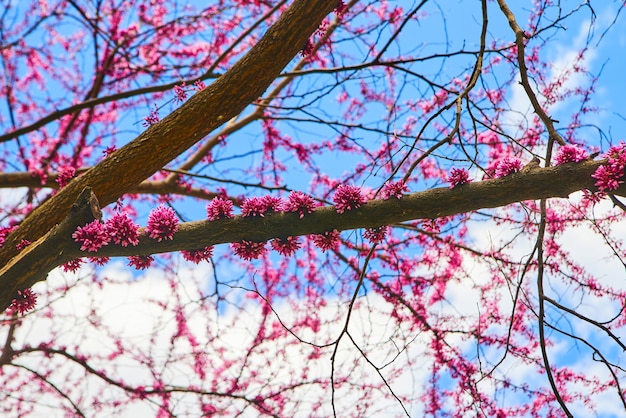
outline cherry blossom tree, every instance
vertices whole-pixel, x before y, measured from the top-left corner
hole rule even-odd
[[[476,2],[292,0],[149,1],[5,0],[0,8],[0,306],[0,410],[3,416],[464,416],[614,416],[626,413],[624,232],[626,145],[610,134],[623,128],[623,116],[603,125],[609,110],[601,105],[605,68],[591,63],[618,32],[624,2],[537,0],[531,3],[481,0]]]

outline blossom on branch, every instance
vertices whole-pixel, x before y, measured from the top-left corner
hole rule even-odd
[[[265,212],[278,212],[282,209],[283,203],[282,199],[281,198],[276,196],[266,195],[267,196],[262,196],[261,199],[265,209]]]
[[[298,237],[289,236],[285,238],[277,238],[272,240],[270,244],[272,248],[280,254],[284,256],[291,256],[300,248],[301,244],[299,241]]]
[[[250,217],[257,216],[264,217],[264,214],[267,210],[265,203],[263,199],[255,196],[255,197],[248,198],[243,201],[241,208],[241,212],[243,217]]]
[[[212,257],[213,253],[213,246],[207,246],[202,249],[187,251],[182,249],[181,253],[184,259],[188,261],[192,262],[196,264],[200,263],[201,261],[208,260]]]
[[[340,233],[336,229],[331,231],[327,231],[321,234],[315,234],[311,236],[313,243],[324,252],[328,250],[335,250],[339,247],[340,241]]]
[[[452,168],[449,176],[447,181],[451,183],[450,190],[458,186],[466,184],[472,181],[469,178],[469,174],[467,170],[463,168]]]
[[[24,314],[24,313],[34,309],[36,305],[37,297],[31,289],[27,287],[27,289],[17,291],[17,297],[13,299],[8,309],[9,313],[15,313]]]
[[[559,165],[570,162],[579,162],[584,161],[588,159],[588,155],[586,151],[578,146],[572,145],[566,145],[560,147],[557,152],[555,159],[555,164]]]
[[[59,168],[57,177],[55,181],[58,183],[60,188],[62,188],[66,186],[71,180],[74,177],[75,173],[75,168],[71,166],[63,166]]]
[[[107,231],[111,240],[115,243],[125,247],[129,245],[135,246],[139,244],[138,235],[138,230],[139,226],[132,221],[126,214],[120,213],[116,213],[112,218],[108,219],[105,223]]]
[[[182,82],[180,86],[178,85],[174,87],[175,101],[175,102],[180,103],[186,100],[187,96],[187,93],[185,89],[186,83]]]
[[[289,195],[288,200],[283,205],[283,210],[286,212],[298,212],[300,218],[303,218],[306,214],[311,213],[318,205],[313,199],[312,197],[301,192],[297,191],[292,191]]]
[[[237,242],[231,244],[235,254],[240,257],[247,261],[260,258],[266,251],[265,242],[256,242],[246,240]]]
[[[408,192],[408,187],[403,180],[393,182],[386,182],[381,191],[381,195],[383,200],[387,200],[393,197],[397,199],[401,199],[403,197],[403,193]]]
[[[145,117],[144,118],[143,126],[147,127],[155,124],[159,122],[158,108],[155,104],[154,109],[151,109],[149,115]]]
[[[98,220],[95,220],[81,227],[78,227],[76,231],[72,234],[72,238],[77,242],[81,244],[81,251],[97,252],[99,248],[109,243],[110,237],[105,225]]]
[[[335,205],[336,211],[341,214],[348,210],[352,210],[361,207],[363,203],[367,201],[363,195],[358,187],[343,184],[338,186],[333,198]]]
[[[155,259],[151,256],[129,256],[128,258],[129,262],[128,265],[134,267],[138,270],[142,270],[147,269],[151,265],[154,260]]]
[[[174,235],[178,229],[178,220],[172,208],[161,205],[157,208],[152,210],[149,215],[147,225],[145,230],[149,237],[155,239],[159,242],[164,239],[168,240],[172,240]]]
[[[370,228],[366,228],[363,233],[363,237],[369,241],[370,243],[374,244],[382,242],[385,238],[387,234],[388,230],[388,226],[380,226],[382,227]]]
[[[504,177],[514,173],[518,173],[521,169],[521,162],[518,158],[510,157],[506,157],[499,161],[496,166],[495,171],[495,177]]]
[[[77,258],[79,259],[72,260],[63,264],[61,266],[64,272],[73,272],[71,273],[78,271],[83,262],[82,258]]]
[[[208,220],[212,221],[223,218],[233,218],[233,203],[228,199],[223,198],[219,196],[217,196],[211,200],[211,201],[206,207]]]
[[[0,247],[4,246],[5,239],[8,235],[16,229],[17,229],[17,225],[13,225],[15,226],[5,227],[0,227]]]
[[[612,147],[611,147],[605,156],[607,159],[607,163],[597,168],[592,177],[596,179],[595,185],[603,192],[617,189],[620,184],[624,183],[623,179],[626,165],[626,144],[622,143]]]
[[[18,251],[21,251],[30,245],[31,243],[30,241],[26,239],[23,239],[15,245]]]

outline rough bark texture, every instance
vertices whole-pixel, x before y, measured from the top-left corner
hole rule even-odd
[[[244,218],[240,216],[216,221],[198,221],[181,224],[173,240],[158,242],[142,234],[139,245],[135,247],[107,246],[100,249],[97,256],[113,256],[146,255],[173,251],[197,249],[207,246],[244,240],[263,241],[278,237],[307,235],[335,229],[344,230],[387,225],[411,220],[435,218],[489,208],[499,207],[520,201],[559,197],[564,198],[573,192],[584,189],[593,189],[595,180],[590,176],[603,161],[588,161],[581,163],[571,163],[554,167],[529,169],[503,178],[467,184],[454,189],[438,188],[406,195],[402,199],[376,200],[367,203],[358,209],[338,214],[332,206],[321,207],[300,219],[296,213],[277,213],[259,217]],[[12,260],[0,270],[0,281],[17,284],[20,288],[29,287],[38,281],[44,280],[47,273],[58,265],[76,258],[95,254],[81,252],[78,244],[72,240],[71,235],[75,228],[92,220],[98,215],[88,208],[98,207],[90,188],[84,190],[69,216],[48,234]],[[0,296],[0,309],[12,301],[4,292]]]
[[[33,211],[7,239],[0,251],[0,265],[4,266],[17,254],[16,245],[24,239],[34,242],[38,240],[66,217],[71,206],[86,187],[90,187],[102,206],[108,205],[150,176],[222,124],[238,114],[265,91],[284,68],[299,51],[324,18],[337,4],[337,0],[296,0],[250,51],[226,73],[205,89],[192,96],[185,104],[158,123],[148,129],[134,140],[73,181],[52,198]],[[0,309],[4,309],[10,302],[16,291],[33,283],[29,280],[0,275]]]

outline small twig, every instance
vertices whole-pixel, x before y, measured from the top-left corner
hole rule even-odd
[[[523,87],[532,105],[534,110],[546,127],[549,133],[549,137],[561,145],[566,145],[565,141],[556,130],[554,126],[554,121],[546,113],[541,106],[537,98],[530,85],[528,75],[528,70],[525,61],[525,40],[527,36],[517,22],[515,16],[508,6],[505,0],[498,0],[498,4],[501,10],[506,17],[512,30],[515,33],[516,39],[515,43],[517,47],[517,58],[519,66],[520,76],[520,83]]]

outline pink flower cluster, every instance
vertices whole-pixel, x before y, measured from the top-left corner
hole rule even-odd
[[[451,185],[450,186],[450,190],[458,186],[466,184],[470,182],[469,175],[468,171],[464,168],[453,168],[450,173],[448,177],[448,181]]]
[[[341,214],[348,210],[352,210],[361,207],[366,201],[365,197],[362,195],[361,190],[357,187],[343,184],[338,186],[333,198],[335,204],[335,208],[337,212]]]
[[[504,177],[517,172],[521,171],[521,162],[518,158],[510,157],[506,157],[499,161],[496,166],[495,171],[495,177]]]
[[[59,185],[60,189],[61,188],[65,187],[74,176],[75,174],[75,168],[71,166],[63,166],[59,168],[58,173],[56,180],[56,181]]]
[[[588,159],[588,155],[586,151],[578,146],[572,145],[566,145],[559,148],[556,155],[555,160],[556,165],[559,165],[570,162],[579,162],[584,161]]]
[[[77,242],[81,244],[81,251],[97,252],[101,247],[108,244],[110,240],[110,237],[106,228],[105,225],[98,220],[95,220],[81,227],[79,226],[76,231],[72,234],[72,238]]]
[[[388,226],[380,226],[382,227],[370,228],[366,228],[363,233],[363,237],[369,241],[370,243],[374,244],[382,242],[385,238],[387,234],[388,230]]]
[[[31,289],[27,287],[27,289],[17,291],[17,297],[13,299],[8,309],[9,314],[15,313],[24,314],[24,313],[34,309],[36,305],[37,297]]]
[[[208,220],[212,221],[217,220],[223,218],[233,218],[233,202],[227,199],[218,196],[214,198],[210,202],[206,207]]]
[[[318,205],[316,201],[310,196],[298,191],[293,191],[289,194],[287,202],[284,203],[282,209],[286,212],[298,212],[301,219],[307,214],[312,213]]]
[[[246,240],[238,242],[231,244],[235,254],[240,257],[247,261],[249,261],[253,259],[257,259],[264,255],[266,252],[265,242],[255,242]]]
[[[626,165],[626,144],[622,142],[615,146],[611,147],[605,156],[607,159],[607,163],[597,168],[592,177],[596,179],[595,185],[602,191],[616,190],[620,184],[624,183],[623,179]]]
[[[115,213],[113,217],[106,221],[106,228],[111,241],[124,247],[130,245],[135,246],[139,244],[138,235],[138,225],[133,222],[128,216],[127,214],[121,213]]]
[[[174,235],[178,229],[178,220],[172,208],[161,205],[150,212],[146,228],[146,232],[148,236],[160,242],[164,239],[168,240],[172,240]]]
[[[62,268],[64,272],[73,272],[71,273],[78,271],[83,262],[83,260],[79,258],[79,259],[72,260],[63,264]]]
[[[298,238],[290,236],[285,238],[277,238],[271,241],[271,247],[280,254],[284,256],[291,256],[299,249],[301,245]]]
[[[129,262],[129,266],[132,266],[139,270],[147,269],[151,265],[154,260],[155,259],[151,256],[129,256],[128,258]]]
[[[394,182],[389,182],[385,183],[381,191],[381,196],[383,200],[387,200],[393,197],[397,199],[401,199],[403,197],[403,193],[408,192],[408,186],[404,183],[405,182],[401,180]]]
[[[185,101],[187,97],[187,93],[185,89],[187,83],[183,82],[181,84],[174,87],[175,102],[179,103]]]
[[[135,246],[139,243],[138,238],[138,226],[125,214],[116,214],[104,224],[97,220],[91,222],[82,227],[78,227],[72,235],[75,241],[81,243],[81,250],[84,251],[94,252],[111,241],[125,247],[129,245]]]
[[[16,229],[17,229],[17,226],[11,226],[9,227],[0,227],[0,247],[4,245],[5,239],[8,235]]]
[[[265,212],[272,212],[279,211],[281,207],[283,201],[278,197],[274,197],[267,195],[269,196],[257,197],[252,197],[244,200],[242,204],[242,217],[249,217],[258,216],[263,217]]]
[[[328,250],[335,250],[339,247],[340,241],[340,233],[336,229],[331,231],[327,231],[321,234],[315,234],[311,236],[313,243],[324,252]]]
[[[151,109],[149,115],[145,117],[144,118],[143,126],[147,127],[155,124],[159,122],[158,108],[155,105],[154,109]]]
[[[213,246],[209,246],[202,249],[195,250],[189,251],[182,250],[181,253],[184,259],[191,262],[197,264],[205,260],[209,260],[213,253]]]

